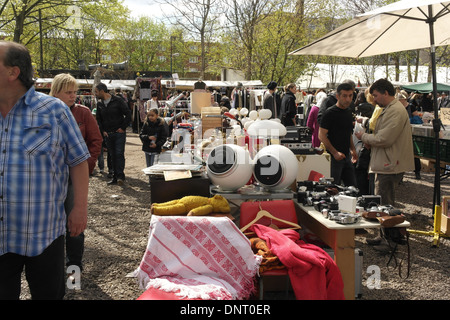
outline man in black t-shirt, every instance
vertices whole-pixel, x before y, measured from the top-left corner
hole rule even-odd
[[[352,101],[354,91],[352,85],[347,83],[343,83],[338,86],[336,95],[337,103],[333,106],[326,110],[322,117],[319,132],[319,138],[326,148],[328,152],[332,155],[331,162],[331,176],[336,184],[343,184],[347,186],[356,186],[356,176],[353,163],[356,163],[358,157],[354,146],[352,137],[354,125],[352,113],[349,107]]]

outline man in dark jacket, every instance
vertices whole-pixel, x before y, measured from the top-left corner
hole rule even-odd
[[[116,184],[123,185],[125,178],[124,170],[125,166],[125,154],[126,130],[131,120],[131,114],[130,110],[125,102],[122,98],[109,94],[106,85],[100,82],[95,88],[95,92],[96,98],[102,100],[97,102],[97,111],[96,116],[101,133],[107,140],[107,148],[111,155],[113,170],[113,179],[107,183],[110,184]]]
[[[282,98],[280,111],[281,117],[281,121],[284,126],[295,126],[295,118],[297,114],[297,109],[295,101],[296,99],[295,95],[296,89],[296,85],[293,83],[289,83],[285,88],[285,93]]]
[[[267,86],[267,90],[264,95],[263,102],[263,108],[271,110],[272,114],[271,118],[279,118],[280,105],[278,103],[276,96],[277,83],[275,81],[271,81]]]

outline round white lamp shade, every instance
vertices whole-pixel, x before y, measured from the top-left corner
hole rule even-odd
[[[290,186],[296,180],[298,171],[298,161],[294,153],[289,149],[281,145],[271,145],[261,149],[256,155],[254,161],[254,176],[261,186],[271,191],[282,191]]]
[[[250,111],[249,115],[248,115],[251,120],[256,120],[258,117],[258,112],[255,110],[251,110],[253,111]]]
[[[263,120],[270,119],[270,118],[272,115],[272,111],[269,109],[263,109],[259,110],[259,116],[261,120]]]
[[[278,121],[268,120],[260,120],[252,123],[248,126],[247,131],[250,136],[261,138],[276,138],[283,137],[287,134],[287,130],[285,126]]]
[[[208,157],[206,166],[207,168],[207,173],[213,185],[217,186],[220,191],[235,191],[248,183],[253,173],[253,164],[250,158],[250,154],[247,150],[240,146],[232,144],[223,144],[212,149]]]
[[[248,115],[249,111],[248,109],[244,107],[245,108],[241,108],[240,113],[241,116],[245,116],[244,117]]]

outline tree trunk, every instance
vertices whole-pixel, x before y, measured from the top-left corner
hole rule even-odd
[[[414,82],[417,82],[419,72],[420,54],[420,50],[416,50],[416,56],[415,73]]]
[[[16,18],[16,22],[14,30],[14,36],[13,41],[19,43],[21,42],[21,36],[23,32],[25,17],[25,11],[20,11]]]

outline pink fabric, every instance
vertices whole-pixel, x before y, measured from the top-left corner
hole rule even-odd
[[[289,229],[281,230],[277,230],[258,224],[250,226],[250,230],[254,231],[260,239],[264,239],[270,249],[280,260],[287,269],[296,298],[300,300],[341,300],[345,299],[343,291],[343,282],[341,274],[336,264],[326,252],[320,248],[311,244],[307,244],[301,240],[298,232]]]
[[[219,217],[182,217],[172,216],[166,217],[153,215],[151,221],[148,245],[139,267],[134,274],[138,277],[142,290],[151,287],[168,292],[175,292],[178,296],[193,299],[244,299],[249,297],[254,290],[254,283],[253,278],[256,274],[262,258],[252,252],[249,240],[244,236],[230,219]]]

